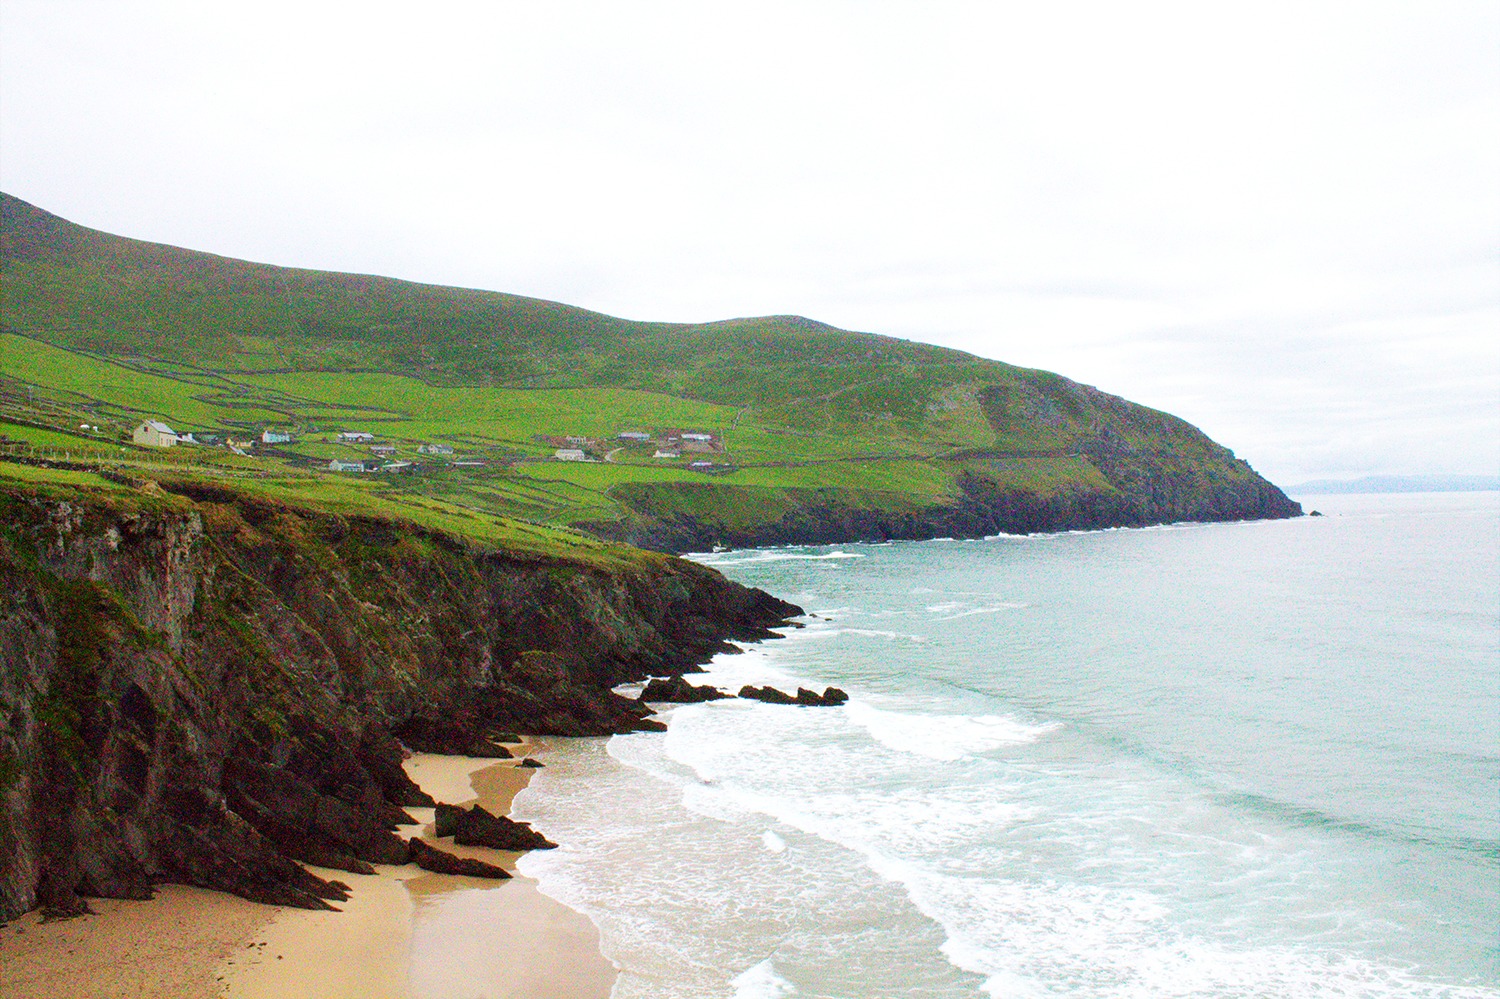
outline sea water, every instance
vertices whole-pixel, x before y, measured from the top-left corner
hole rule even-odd
[[[1327,516],[1284,521],[950,541],[722,552],[701,559],[732,578],[801,604],[809,614],[783,638],[719,657],[696,683],[840,686],[852,695],[847,707],[788,707],[733,700],[670,709],[668,733],[560,742],[515,809],[564,845],[521,862],[547,893],[591,915],[620,974],[615,997],[640,997],[1274,997],[1500,997],[1500,494],[1306,498]]]

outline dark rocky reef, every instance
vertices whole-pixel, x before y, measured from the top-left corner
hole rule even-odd
[[[722,699],[732,696],[712,686],[691,684],[682,675],[668,678],[652,678],[646,685],[638,697],[639,702],[676,703],[699,703]]]
[[[132,490],[0,486],[0,922],[42,904],[60,913],[82,911],[85,896],[143,898],[166,880],[227,891],[258,901],[318,908],[345,897],[346,887],[303,870],[298,861],[351,871],[414,859],[471,874],[396,835],[409,807],[433,804],[402,771],[399,734],[421,748],[500,755],[495,739],[506,732],[591,736],[657,727],[644,704],[611,693],[614,684],[694,670],[732,640],[755,641],[798,609],[689,562],[621,549],[575,560],[485,549],[415,525],[310,512],[208,486],[167,484]]]
[[[809,689],[799,687],[795,695],[790,695],[771,686],[758,687],[747,685],[742,687],[737,696],[777,705],[826,706],[838,706],[847,702],[849,695],[838,687],[827,687],[821,695]]]

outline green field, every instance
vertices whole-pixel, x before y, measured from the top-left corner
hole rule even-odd
[[[899,516],[941,512],[980,494],[1044,501],[1066,494],[1125,497],[1153,516],[1231,509],[1222,498],[1266,485],[1242,462],[1184,422],[1050,374],[886,337],[843,331],[794,316],[693,325],[638,323],[518,296],[255,264],[97,233],[3,196],[3,315],[0,339],[0,457],[51,457],[169,474],[234,479],[266,494],[338,509],[389,511],[494,541],[500,520],[619,533],[653,524],[686,523],[703,538],[722,528],[741,540],[802,517],[869,511]],[[136,448],[129,431],[144,418],[161,419],[178,431],[249,439],[268,427],[292,432],[296,441],[237,455],[221,447]],[[332,459],[410,463],[399,472],[330,473]],[[583,438],[593,462],[564,462],[551,457],[567,438]],[[337,438],[342,431],[367,432],[395,452],[381,455]],[[712,435],[709,446],[668,442],[682,431]],[[652,436],[639,445],[618,438],[628,431]],[[452,447],[452,456],[421,452],[433,443]]]

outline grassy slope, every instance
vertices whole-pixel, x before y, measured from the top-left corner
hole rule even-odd
[[[791,316],[692,325],[637,323],[520,296],[262,265],[98,233],[4,195],[0,415],[16,424],[0,431],[33,447],[59,449],[59,441],[38,441],[42,426],[75,434],[61,449],[102,459],[176,467],[180,473],[235,477],[269,493],[339,506],[370,506],[494,535],[497,514],[557,525],[691,518],[749,533],[808,504],[904,512],[958,503],[972,483],[1042,498],[1065,493],[1151,493],[1164,474],[1192,492],[1262,486],[1252,470],[1185,422],[1050,375],[927,345],[836,329]],[[192,447],[154,454],[119,447],[119,434],[142,416],[164,418],[180,430],[256,431],[269,424],[299,429],[298,444],[252,460]],[[608,438],[624,430],[672,429],[708,431],[721,438],[727,453],[652,460],[652,448],[626,448],[607,463],[572,465],[550,461],[545,435]],[[446,442],[485,467],[447,468],[427,460],[419,474],[373,481],[325,473],[313,464],[369,454],[326,438],[336,429],[366,430],[397,444],[402,459],[413,459],[419,442]],[[685,467],[696,456],[733,467],[709,476]]]

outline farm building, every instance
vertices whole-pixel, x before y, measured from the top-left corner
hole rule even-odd
[[[424,454],[443,455],[450,455],[454,454],[454,447],[444,444],[423,444],[418,447],[418,453]]]
[[[267,444],[289,443],[292,439],[292,435],[288,432],[266,429],[260,436],[260,442]]]
[[[155,420],[146,420],[135,428],[132,435],[132,441],[138,445],[158,447],[168,447],[175,446],[179,441],[179,435],[166,424]]]
[[[564,448],[555,450],[554,459],[561,461],[587,461],[587,456],[583,450],[575,448]]]
[[[680,452],[672,450],[659,449],[653,454],[653,458],[660,459],[673,459],[680,458]]]
[[[397,449],[394,445],[384,444],[370,446],[371,453],[378,456],[387,456],[394,455]]]
[[[343,472],[365,472],[365,467],[363,462],[336,459],[329,462],[328,469],[332,471]]]
[[[713,435],[705,433],[691,432],[691,433],[682,433],[681,438],[686,441],[703,442],[709,442],[713,440]]]
[[[645,442],[651,440],[651,435],[643,432],[623,432],[617,434],[617,439],[626,441],[639,442]]]
[[[341,432],[338,436],[339,441],[344,442],[368,442],[374,440],[374,435],[366,432]]]

